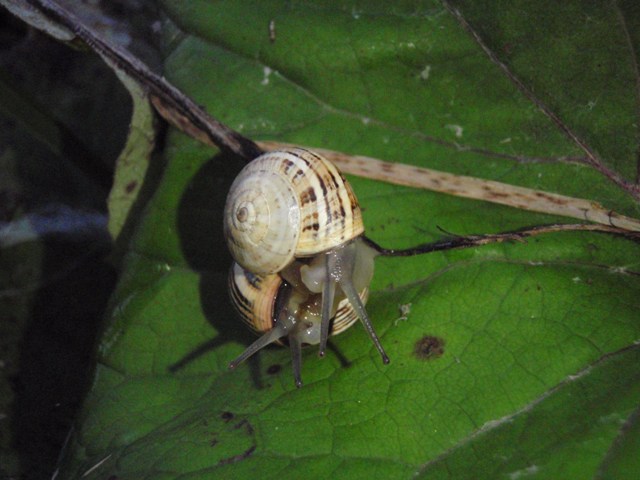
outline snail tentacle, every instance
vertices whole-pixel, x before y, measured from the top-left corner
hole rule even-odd
[[[324,358],[329,333],[335,294],[335,288],[336,284],[331,277],[330,270],[330,255],[325,255],[325,276],[322,294],[321,330],[320,335],[319,356]]]
[[[366,309],[354,284],[355,279],[357,279],[356,270],[357,250],[360,245],[364,246],[363,243],[352,242],[343,247],[332,250],[328,255],[328,259],[327,264],[329,273],[328,277],[334,278],[362,323],[370,338],[382,357],[383,363],[388,364],[389,358],[384,350],[366,311]]]
[[[352,306],[356,311],[364,327],[376,348],[382,357],[383,363],[388,364],[390,361],[377,335],[369,318],[363,303],[354,286],[350,279],[346,278],[340,281],[340,286]]]
[[[229,369],[235,369],[239,364],[243,362],[263,348],[272,343],[277,341],[282,337],[286,335],[286,330],[281,324],[276,326],[261,336],[248,347],[237,357],[229,363]]]
[[[292,359],[292,364],[294,379],[296,387],[300,388],[302,386],[301,371],[301,343],[297,336],[293,332],[288,337]]]

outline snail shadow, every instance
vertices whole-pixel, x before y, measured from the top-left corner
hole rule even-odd
[[[205,163],[195,174],[183,194],[178,207],[178,233],[181,248],[190,268],[199,274],[199,296],[202,310],[207,320],[218,333],[216,337],[194,346],[190,352],[169,366],[169,372],[176,373],[198,358],[229,342],[236,342],[248,346],[253,340],[252,335],[240,322],[229,300],[227,289],[227,276],[232,259],[228,252],[223,234],[223,215],[225,199],[232,182],[245,163],[237,157],[220,153]],[[261,388],[259,359],[255,356],[247,362],[256,387]]]

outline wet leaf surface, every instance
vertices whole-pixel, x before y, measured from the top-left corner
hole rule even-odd
[[[62,468],[63,478],[180,478],[245,477],[260,472],[260,478],[341,477],[347,478],[468,477],[591,478],[619,467],[628,475],[637,464],[620,461],[637,428],[640,255],[637,244],[622,238],[583,232],[555,234],[516,244],[503,244],[403,259],[378,259],[368,309],[392,362],[385,367],[359,325],[331,341],[335,350],[320,361],[312,347],[304,352],[302,389],[294,388],[288,351],[272,348],[231,373],[226,365],[253,340],[236,319],[226,294],[227,255],[221,231],[223,198],[241,164],[171,130],[165,144],[166,169],[160,185],[139,220],[110,309],[94,383]],[[162,2],[181,34],[167,28],[165,76],[221,120],[250,138],[277,140],[356,153],[590,199],[637,218],[637,9],[623,3],[590,8],[574,3],[507,2],[487,8],[470,2],[356,3],[301,3],[261,2],[248,8],[233,2]],[[457,234],[487,233],[552,222],[560,218],[350,177],[363,209],[369,237],[388,247],[404,247],[440,238],[443,230]],[[416,355],[416,342],[437,338],[437,355]]]

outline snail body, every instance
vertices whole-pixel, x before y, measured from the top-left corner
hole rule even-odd
[[[265,346],[271,343],[283,344],[282,339],[286,340],[291,349],[295,383],[301,386],[301,346],[320,344],[322,324],[322,294],[289,282],[278,274],[258,275],[246,270],[234,261],[229,276],[229,289],[232,302],[239,314],[241,319],[259,338],[231,363],[232,369]],[[332,308],[329,335],[336,335],[349,328],[358,320],[358,316],[348,299],[336,296]],[[368,283],[358,291],[360,299],[365,304],[368,297]]]
[[[301,364],[300,347],[304,344],[319,344],[319,355],[324,356],[328,335],[341,333],[359,318],[385,363],[389,362],[364,308],[373,271],[373,262],[376,252],[361,240],[364,230],[361,211],[350,185],[333,164],[319,155],[301,148],[292,149],[267,153],[250,162],[240,173],[231,187],[226,203],[224,231],[230,251],[236,263],[232,266],[229,283],[232,301],[244,322],[261,336],[229,365],[233,368],[265,346],[286,337],[292,351],[294,375],[297,386],[301,385]]]

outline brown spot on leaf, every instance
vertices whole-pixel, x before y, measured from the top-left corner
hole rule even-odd
[[[255,429],[247,419],[240,419],[229,412],[224,412],[222,419],[228,424],[221,433],[211,431],[209,443],[210,447],[221,446],[215,451],[218,455],[222,454],[218,459],[218,465],[235,463],[243,460],[250,456],[256,449]],[[235,421],[230,422],[231,418],[235,418]]]
[[[243,460],[247,458],[252,455],[256,448],[255,444],[242,453],[234,456],[225,458],[219,461],[217,465],[223,465],[235,463]]]
[[[253,435],[254,431],[254,429],[248,420],[244,419],[232,427],[236,430],[239,429],[244,428],[246,432],[250,435]]]
[[[233,413],[228,411],[226,411],[221,414],[222,421],[228,422],[234,418],[235,417]]]
[[[443,356],[445,343],[444,339],[435,336],[425,335],[416,342],[414,348],[414,355],[420,360],[431,360]]]
[[[267,368],[267,373],[271,375],[274,375],[278,373],[282,370],[282,366],[279,364],[273,364]]]
[[[129,194],[137,187],[138,183],[138,182],[134,180],[128,183],[125,188],[126,193]]]

